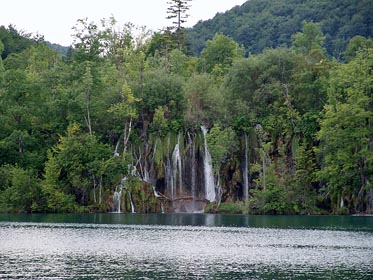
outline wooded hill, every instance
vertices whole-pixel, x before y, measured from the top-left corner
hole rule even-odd
[[[221,33],[232,38],[239,44],[244,46],[246,53],[258,54],[267,48],[290,47],[293,35],[301,30],[303,21],[320,23],[322,32],[325,36],[325,42],[324,46],[329,55],[339,59],[351,38],[357,35],[371,37],[373,33],[373,1],[367,0],[338,0],[334,1],[324,0],[251,0],[226,12],[217,14],[213,19],[197,23],[194,27],[187,30],[188,47],[191,54],[198,56],[204,47],[206,41],[212,39],[216,33]]]
[[[16,212],[76,212],[113,211],[117,200],[123,211],[131,211],[132,203],[137,212],[175,211],[176,200],[180,211],[209,201],[206,211],[218,212],[264,214],[324,214],[373,213],[373,42],[370,37],[356,36],[349,41],[346,48],[339,50],[344,60],[337,60],[327,55],[324,45],[327,39],[319,22],[303,21],[300,31],[288,35],[292,42],[286,47],[269,48],[247,56],[239,43],[219,32],[207,41],[199,56],[185,55],[181,42],[174,42],[169,33],[152,34],[145,30],[138,30],[130,24],[119,27],[113,17],[98,24],[80,19],[75,26],[75,43],[64,59],[40,38],[25,36],[13,28],[1,28],[0,51],[5,59],[0,59],[0,210]],[[366,21],[356,16],[356,26],[365,26]],[[253,1],[244,5],[258,3],[284,3],[280,1]],[[181,205],[182,197],[192,198],[190,203]],[[303,5],[325,1],[298,1]],[[351,36],[360,32],[353,29]]]

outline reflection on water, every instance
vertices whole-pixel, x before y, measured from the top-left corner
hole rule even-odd
[[[361,221],[358,223],[363,230],[336,230],[316,229],[315,225],[310,229],[271,225],[270,227],[236,227],[221,226],[214,215],[164,215],[169,223],[174,218],[173,225],[161,225],[156,216],[131,215],[132,224],[125,224],[122,219],[128,217],[121,215],[101,215],[101,222],[83,222],[84,218],[68,222],[60,220],[56,223],[41,221],[48,216],[39,215],[37,221],[5,221],[4,216],[0,216],[0,256],[0,279],[291,279],[373,279],[373,231],[367,230],[367,224]],[[144,219],[154,219],[153,223],[144,224]],[[192,224],[191,219],[198,225],[181,226],[182,223]],[[220,216],[220,223],[224,223],[225,216]],[[253,217],[242,217],[247,222]],[[368,225],[372,221],[368,218]]]
[[[373,232],[373,217],[351,216],[262,216],[228,215],[202,214],[123,214],[113,213],[111,214],[15,214],[0,214],[0,221],[13,222],[76,223],[103,224],[151,225],[179,225],[217,227],[242,227],[279,228],[336,230],[369,231]]]

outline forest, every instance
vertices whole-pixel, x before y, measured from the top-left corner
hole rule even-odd
[[[124,212],[150,212],[202,210],[213,213],[264,214],[373,214],[373,208],[373,97],[373,42],[370,36],[354,35],[336,58],[325,46],[328,36],[323,33],[322,23],[310,20],[303,20],[299,31],[294,32],[287,46],[269,46],[252,53],[231,37],[217,31],[197,56],[188,52],[182,31],[154,33],[129,23],[121,27],[112,16],[97,23],[80,18],[74,27],[74,44],[64,57],[43,40],[21,32],[12,26],[0,28],[0,181],[0,212],[108,212],[120,209]]]
[[[241,6],[237,6],[224,13],[218,13],[213,19],[198,22],[194,27],[186,30],[189,53],[198,56],[205,46],[205,42],[212,39],[215,33],[221,33],[230,37],[245,48],[246,54],[258,54],[267,48],[290,47],[292,43],[292,36],[301,30],[303,20],[318,22],[325,37],[324,46],[328,55],[341,59],[350,39],[355,36],[371,37],[373,32],[373,16],[371,12],[373,8],[373,2],[369,0],[338,0],[334,1],[322,0],[277,0],[273,1],[263,0],[251,0],[246,2]]]

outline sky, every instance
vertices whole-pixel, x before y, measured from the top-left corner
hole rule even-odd
[[[128,22],[130,22],[138,26],[146,26],[149,30],[158,31],[171,24],[171,20],[166,19],[167,4],[168,0],[57,0],[9,0],[1,2],[1,11],[0,24],[7,27],[10,23],[18,29],[28,33],[44,35],[45,40],[65,46],[71,45],[73,41],[72,36],[73,32],[71,28],[75,25],[78,19],[87,18],[89,22],[99,23],[101,19],[114,16],[120,26]],[[241,5],[247,0],[192,0],[190,9],[188,13],[190,16],[187,20],[185,27],[191,27],[200,20],[206,20],[214,17],[219,12],[224,12],[232,8],[237,5]]]

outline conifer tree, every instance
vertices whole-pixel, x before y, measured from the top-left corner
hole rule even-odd
[[[174,38],[177,42],[180,50],[185,44],[185,35],[183,29],[184,29],[183,25],[186,21],[189,16],[187,13],[190,7],[189,2],[193,1],[191,0],[171,0],[166,3],[170,6],[167,9],[167,17],[165,18],[173,20],[172,25],[167,28],[167,30],[171,32],[174,31]]]

